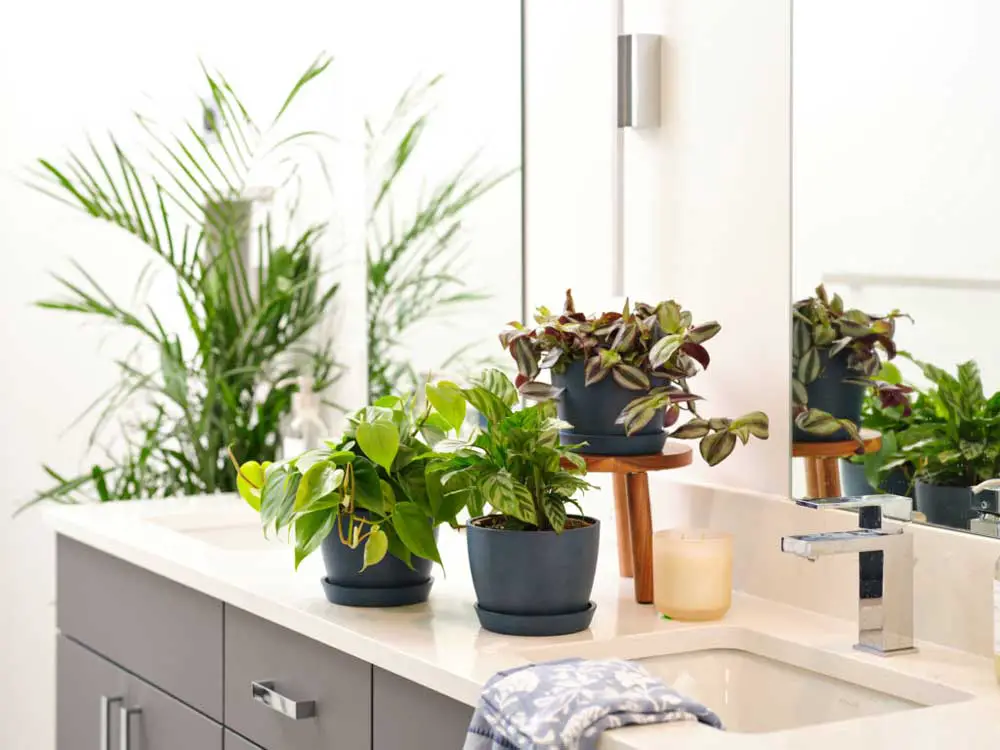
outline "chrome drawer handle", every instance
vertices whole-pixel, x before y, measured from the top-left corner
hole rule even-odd
[[[131,735],[130,730],[132,717],[141,715],[143,709],[139,708],[127,708],[123,706],[119,709],[120,729],[119,728],[120,736],[120,750],[132,750]]]
[[[315,716],[315,701],[296,701],[288,698],[275,691],[274,681],[254,681],[251,683],[253,700],[257,701],[282,715],[295,720],[311,718]]]
[[[100,745],[99,750],[111,750],[110,743],[110,734],[111,712],[112,706],[123,702],[123,698],[120,696],[110,697],[103,695],[100,698],[100,729],[99,733],[100,739]]]

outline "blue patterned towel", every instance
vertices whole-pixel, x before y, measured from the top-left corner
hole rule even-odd
[[[681,696],[637,663],[620,660],[598,660],[566,659],[521,667],[497,673],[485,685],[471,723],[463,750],[531,750],[544,748],[554,750],[595,750],[601,732],[606,729],[630,725],[695,720],[722,730],[722,723],[716,715],[704,706]]]

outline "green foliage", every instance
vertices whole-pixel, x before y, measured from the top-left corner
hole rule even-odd
[[[478,176],[473,159],[428,191],[423,189],[415,209],[399,208],[399,194],[405,192],[413,161],[428,126],[428,113],[420,103],[441,78],[435,78],[425,85],[406,90],[385,126],[379,131],[368,121],[368,169],[378,189],[369,208],[366,241],[367,275],[367,328],[369,401],[374,402],[386,394],[419,389],[421,379],[401,349],[414,327],[434,316],[459,314],[463,305],[484,298],[483,294],[467,287],[462,267],[467,247],[462,242],[462,221],[468,209],[512,173],[495,176]],[[454,351],[440,366],[445,368],[463,359],[475,342],[470,342]]]
[[[146,252],[151,260],[135,286],[142,289],[148,273],[166,273],[176,290],[176,310],[125,304],[113,298],[82,265],[75,265],[77,278],[55,276],[65,296],[38,303],[45,308],[105,322],[135,337],[133,355],[116,362],[119,381],[91,407],[99,412],[90,445],[116,445],[105,464],[74,478],[45,467],[56,483],[31,501],[119,500],[236,490],[236,476],[226,466],[227,445],[268,465],[280,447],[279,423],[289,410],[299,377],[313,378],[315,390],[324,390],[338,373],[330,342],[316,344],[307,340],[328,311],[338,286],[324,282],[315,249],[325,227],[318,223],[280,238],[269,212],[258,221],[250,215],[250,173],[263,170],[276,177],[294,207],[305,163],[322,162],[322,132],[284,132],[281,118],[306,85],[324,72],[331,60],[321,57],[295,82],[277,115],[262,130],[222,75],[204,72],[216,113],[214,143],[206,142],[199,123],[186,122],[175,133],[163,134],[151,121],[137,115],[144,140],[132,155],[113,134],[80,153],[71,153],[61,164],[43,159],[31,187],[134,236],[137,252]],[[260,467],[247,467],[246,482],[260,486]],[[161,322],[179,318],[186,324],[175,331]],[[108,436],[112,424],[121,426],[120,434]]]
[[[661,411],[667,428],[676,424],[684,410],[693,418],[673,431],[671,437],[682,439],[701,439],[700,452],[709,465],[717,465],[732,453],[738,440],[745,445],[751,437],[768,439],[768,415],[756,410],[737,419],[719,418],[701,419],[694,405],[701,398],[691,392],[687,382],[709,366],[710,356],[704,345],[722,329],[716,321],[694,325],[692,314],[671,299],[655,305],[625,302],[624,310],[593,315],[577,312],[571,290],[567,290],[563,313],[556,315],[543,306],[537,310],[535,329],[516,322],[500,334],[500,341],[516,361],[519,372],[516,383],[523,397],[542,401],[558,397],[561,389],[535,380],[544,369],[562,372],[573,362],[584,362],[586,384],[590,386],[610,377],[622,388],[637,393],[617,418],[629,436],[644,428]]]
[[[801,429],[816,435],[831,435],[843,430],[860,443],[859,427],[849,420],[837,418],[823,411],[809,407],[807,386],[822,376],[830,358],[845,357],[848,370],[856,374],[850,381],[869,387],[877,393],[885,406],[903,406],[907,390],[899,385],[873,379],[883,366],[883,357],[892,360],[897,352],[894,340],[896,319],[907,316],[896,309],[884,316],[869,314],[856,309],[846,309],[842,299],[837,293],[830,297],[822,284],[816,288],[816,295],[796,302],[793,306],[792,395],[794,422]]]
[[[976,362],[969,361],[959,365],[954,375],[928,363],[916,362],[932,386],[918,395],[906,427],[895,434],[900,462],[907,462],[915,467],[916,478],[929,484],[958,487],[969,487],[1000,476],[1000,392],[986,398]],[[893,464],[887,464],[883,469],[891,470]]]
[[[342,543],[354,549],[363,544],[364,568],[375,565],[390,553],[410,566],[413,555],[441,562],[432,529],[441,523],[456,523],[456,517],[463,508],[460,497],[446,496],[441,487],[441,474],[433,462],[441,456],[423,436],[427,423],[442,419],[431,403],[418,408],[415,398],[390,396],[349,416],[349,425],[339,440],[262,469],[256,460],[244,462],[238,469],[240,495],[253,507],[259,510],[264,530],[295,527],[295,567],[336,530]]]
[[[473,387],[461,390],[467,401],[478,409],[477,404],[490,403],[491,407],[481,411],[487,418],[487,427],[465,442],[454,445],[450,454],[433,462],[435,470],[440,474],[446,496],[454,496],[476,516],[482,515],[488,506],[495,513],[503,514],[505,528],[562,531],[566,523],[566,504],[576,504],[574,497],[578,492],[593,487],[581,477],[585,472],[585,462],[572,447],[560,445],[559,430],[568,426],[555,417],[553,402],[543,402],[513,412],[517,394],[511,381],[498,370],[488,370]]]

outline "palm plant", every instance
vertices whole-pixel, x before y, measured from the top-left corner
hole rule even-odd
[[[442,78],[437,77],[425,84],[411,87],[402,94],[382,129],[366,120],[368,140],[368,171],[375,191],[368,213],[366,244],[367,272],[367,322],[369,402],[373,403],[385,395],[418,390],[421,379],[403,349],[415,326],[435,315],[459,312],[462,304],[484,298],[482,292],[469,288],[462,276],[462,265],[466,248],[461,237],[464,211],[512,173],[484,177],[477,174],[475,159],[470,160],[442,182],[420,196],[414,209],[400,220],[400,196],[410,188],[406,178],[428,125],[429,110],[421,104]],[[477,342],[469,342],[453,351],[440,365],[443,369],[462,359]]]
[[[311,379],[316,390],[327,388],[339,372],[328,342],[309,341],[337,293],[337,285],[324,280],[316,250],[326,226],[317,222],[295,230],[297,199],[309,167],[326,165],[321,145],[330,137],[317,131],[287,132],[285,115],[304,87],[323,73],[332,60],[322,55],[297,79],[267,127],[259,127],[225,77],[202,68],[211,99],[203,123],[185,122],[177,133],[164,134],[152,120],[137,114],[144,153],[134,157],[113,134],[103,146],[92,141],[86,153],[71,153],[60,165],[42,158],[29,184],[55,199],[128,232],[151,257],[147,269],[167,273],[177,296],[177,309],[125,305],[114,299],[82,265],[74,264],[79,279],[55,276],[65,296],[40,302],[41,307],[102,320],[136,338],[133,354],[117,362],[118,381],[90,407],[99,411],[89,447],[103,447],[108,459],[75,477],[44,467],[55,483],[31,501],[119,500],[236,490],[236,477],[227,465],[227,450],[274,461],[280,448],[280,424],[302,377]],[[254,216],[253,186],[262,173],[288,203],[288,215],[269,208]],[[172,313],[185,323],[174,331],[163,324]],[[118,430],[107,443],[108,432],[117,423]]]

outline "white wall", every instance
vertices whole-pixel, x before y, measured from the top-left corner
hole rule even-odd
[[[1000,99],[996,95],[996,73],[1000,64],[1000,4],[990,0],[843,0],[797,0],[794,24],[794,239],[796,295],[807,295],[826,272],[968,279],[1000,283],[1000,146]],[[851,305],[874,312],[898,307],[913,314],[915,325],[901,324],[897,337],[902,347],[945,368],[972,357],[980,361],[988,388],[1000,389],[1000,355],[989,342],[993,322],[1000,314],[1000,292],[898,287],[888,282],[864,288],[837,287]]]
[[[693,381],[694,390],[706,398],[705,414],[731,417],[759,408],[771,415],[771,440],[740,449],[722,465],[710,470],[698,461],[684,476],[707,478],[716,483],[782,494],[788,491],[789,166],[790,0],[625,0],[624,31],[658,33],[665,37],[662,76],[662,126],[656,130],[626,132],[623,138],[625,270],[625,292],[634,299],[679,299],[700,320],[719,319],[724,330],[710,345],[713,361],[708,371]],[[613,237],[614,90],[615,6],[611,0],[584,5],[567,1],[530,4],[527,13],[527,202],[528,292],[533,304],[561,305],[563,288],[571,285],[596,297],[610,295],[611,245]]]
[[[120,0],[99,0],[86,6],[59,0],[19,7],[14,22],[0,25],[0,240],[5,266],[0,278],[0,348],[5,352],[0,373],[0,454],[7,468],[0,479],[0,601],[5,602],[0,623],[0,747],[48,750],[54,742],[54,591],[53,540],[37,511],[11,521],[10,512],[46,482],[38,465],[43,461],[70,471],[88,466],[84,452],[86,429],[64,429],[115,377],[109,360],[128,343],[93,325],[81,327],[72,317],[31,308],[31,301],[56,292],[47,271],[69,271],[69,259],[79,260],[113,293],[128,299],[145,255],[128,237],[59,206],[19,184],[22,169],[39,155],[59,157],[67,147],[80,147],[85,130],[97,135],[129,125],[130,111],[137,107],[171,118],[198,115],[190,108],[200,95],[197,56],[224,70],[250,106],[267,113],[316,54],[325,49],[336,56],[332,74],[303,108],[303,115],[341,137],[334,178],[337,197],[328,209],[342,244],[330,248],[349,280],[341,300],[338,355],[357,365],[343,396],[352,403],[364,398],[364,341],[357,321],[363,317],[362,216],[364,205],[362,114],[369,108],[396,98],[400,81],[421,73],[455,73],[445,87],[438,121],[467,114],[461,125],[443,125],[429,145],[443,163],[455,163],[477,147],[500,144],[484,156],[488,166],[517,167],[517,112],[511,109],[518,73],[516,8],[479,17],[456,0],[415,7],[404,0],[330,5],[296,0],[265,16],[227,3],[181,0],[155,15]],[[520,289],[508,290],[509,278],[519,278],[519,255],[507,238],[519,236],[517,178],[497,194],[492,212],[485,204],[476,215],[474,232],[488,234],[490,278],[502,279],[507,308],[482,329],[487,336],[519,310]],[[479,48],[490,55],[487,72],[480,81],[469,57]],[[481,24],[474,34],[461,24]],[[486,106],[495,92],[495,110]]]

